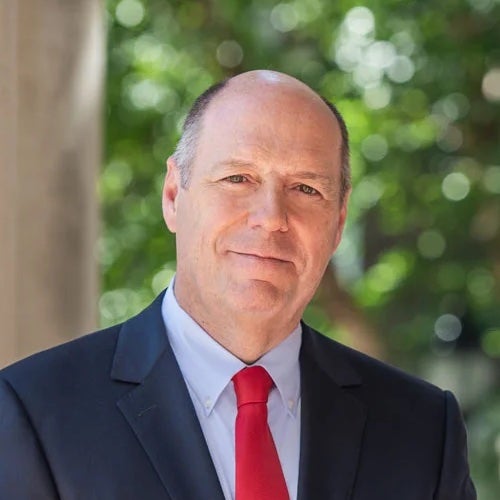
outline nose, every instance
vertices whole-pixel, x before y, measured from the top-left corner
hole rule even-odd
[[[285,232],[288,230],[288,218],[286,200],[286,196],[283,190],[280,186],[268,186],[270,187],[261,186],[258,193],[255,197],[254,203],[249,215],[249,225],[252,227],[260,227],[269,232],[276,232],[274,231]]]

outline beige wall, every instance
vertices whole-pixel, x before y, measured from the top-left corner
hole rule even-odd
[[[100,0],[1,0],[0,5],[0,342],[0,366],[36,351],[67,340],[96,327],[96,307],[98,286],[96,261],[94,251],[97,232],[97,204],[95,186],[101,151],[101,121],[104,45],[103,10]]]

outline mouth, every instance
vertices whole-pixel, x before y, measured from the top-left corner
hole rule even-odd
[[[255,252],[246,252],[232,251],[230,252],[239,256],[257,260],[270,262],[281,263],[286,263],[288,264],[293,263],[288,259],[286,259],[281,256],[272,255],[268,255]]]

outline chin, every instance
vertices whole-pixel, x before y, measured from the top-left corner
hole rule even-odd
[[[251,279],[241,283],[236,283],[228,289],[225,301],[229,302],[232,309],[241,313],[247,311],[253,314],[263,313],[271,314],[283,309],[290,300],[290,295],[281,287],[268,281],[257,279]],[[287,287],[287,290],[291,289]]]

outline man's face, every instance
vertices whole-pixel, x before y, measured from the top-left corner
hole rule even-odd
[[[275,86],[268,86],[252,91],[239,92],[231,87],[215,98],[206,111],[189,185],[185,189],[180,186],[180,176],[174,161],[170,158],[164,193],[164,216],[169,228],[176,233],[177,257],[176,295],[181,305],[197,319],[197,315],[257,314],[267,318],[285,314],[298,319],[314,294],[330,257],[338,245],[345,219],[345,204],[340,204],[340,131],[333,114],[319,99],[306,92]]]

